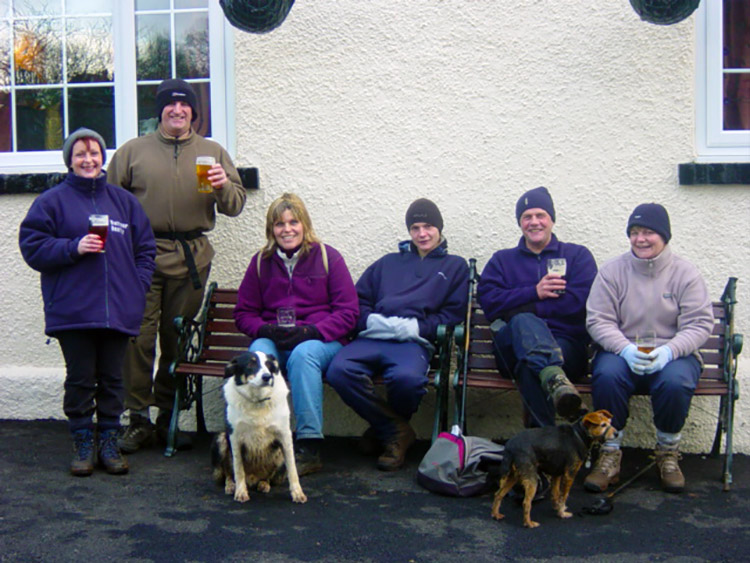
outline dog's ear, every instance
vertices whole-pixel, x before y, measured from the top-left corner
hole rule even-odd
[[[225,367],[225,371],[224,375],[225,379],[234,376],[237,370],[238,364],[238,359],[239,358],[235,357],[227,363]]]
[[[247,366],[257,365],[258,360],[254,353],[246,352],[232,358],[225,368],[225,372],[224,377],[227,378],[242,374]]]
[[[271,354],[268,354],[265,366],[271,374],[276,375],[278,374],[280,370],[278,362],[275,356]]]

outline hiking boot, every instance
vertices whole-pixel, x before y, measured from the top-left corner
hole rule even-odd
[[[620,467],[622,458],[622,451],[619,449],[610,450],[602,448],[595,464],[591,471],[584,481],[584,488],[589,491],[596,492],[605,492],[610,485],[618,484],[619,480]]]
[[[557,414],[564,418],[572,421],[579,418],[582,401],[578,392],[574,386],[569,380],[560,366],[548,366],[539,373],[543,386],[552,400]]]
[[[375,456],[381,454],[383,450],[383,447],[377,437],[373,427],[368,427],[358,442],[358,449],[363,455],[370,456]]]
[[[123,474],[127,473],[129,469],[127,461],[122,455],[118,447],[117,442],[118,429],[113,428],[105,430],[99,432],[98,441],[98,454],[99,462],[109,474]]]
[[[402,467],[405,461],[405,457],[408,450],[414,442],[416,438],[415,433],[411,427],[407,422],[401,420],[396,422],[396,431],[392,439],[384,444],[384,450],[377,460],[377,469],[384,471],[395,471]]]
[[[320,456],[320,443],[323,440],[315,439],[300,439],[295,443],[294,454],[298,475],[301,476],[317,472],[322,469],[322,464]]]
[[[663,489],[668,492],[673,493],[678,493],[682,492],[685,486],[685,478],[679,467],[678,462],[682,457],[676,447],[671,449],[657,445],[655,452],[656,463],[660,473],[661,483]]]
[[[155,437],[154,425],[147,418],[133,413],[130,417],[130,424],[121,435],[117,441],[117,445],[122,452],[129,454],[135,453],[140,449],[153,445]]]
[[[157,417],[156,424],[156,435],[158,439],[163,445],[167,444],[169,429],[171,423],[172,411],[161,411]],[[175,448],[180,451],[189,450],[193,448],[192,438],[187,434],[179,430],[178,428],[175,439]]]
[[[70,469],[71,474],[75,476],[89,476],[93,473],[95,452],[94,439],[93,433],[91,429],[82,429],[72,432],[74,457],[71,462]]]

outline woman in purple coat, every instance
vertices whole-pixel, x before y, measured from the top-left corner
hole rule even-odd
[[[261,351],[277,357],[289,381],[296,423],[295,438],[295,454],[299,475],[316,472],[322,467],[319,448],[323,435],[322,407],[323,401],[322,377],[335,354],[348,340],[349,334],[355,326],[359,312],[357,293],[343,257],[333,248],[320,242],[313,229],[310,217],[302,200],[294,194],[285,193],[271,204],[267,214],[266,227],[267,244],[251,260],[238,293],[238,302],[234,312],[235,323],[240,330],[254,339],[249,351]]]
[[[75,131],[63,143],[63,160],[70,171],[62,183],[48,190],[35,199],[20,227],[19,242],[21,252],[26,262],[41,274],[41,285],[45,316],[45,332],[59,341],[66,364],[63,405],[74,440],[74,456],[70,468],[72,475],[87,476],[93,472],[95,457],[112,474],[126,473],[129,468],[116,443],[124,399],[122,365],[129,338],[138,335],[145,304],[145,298],[155,266],[156,247],[150,223],[138,200],[126,190],[107,183],[102,168],[106,158],[105,142],[96,131],[81,128]],[[98,215],[109,229],[104,237],[89,232],[89,215]],[[92,419],[96,411],[96,430]]]

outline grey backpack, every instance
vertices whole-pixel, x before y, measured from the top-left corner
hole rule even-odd
[[[488,439],[462,435],[456,426],[451,433],[446,432],[440,433],[423,458],[417,470],[417,480],[420,485],[433,492],[450,496],[466,497],[482,494],[498,484],[492,480],[491,474],[496,474],[503,459],[504,446],[495,443]]]

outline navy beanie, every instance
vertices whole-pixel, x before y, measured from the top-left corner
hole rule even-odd
[[[161,82],[157,89],[156,99],[159,121],[165,107],[175,101],[182,101],[190,105],[192,112],[192,121],[196,120],[198,116],[198,108],[196,95],[191,85],[182,79],[168,79]]]
[[[669,216],[665,208],[661,205],[657,203],[645,203],[637,206],[631,214],[628,220],[626,234],[630,237],[630,231],[633,226],[638,226],[647,228],[653,230],[661,236],[665,243],[669,243],[671,236],[671,229]]]
[[[554,205],[550,194],[547,188],[541,186],[525,192],[519,199],[516,204],[516,217],[519,224],[521,216],[527,209],[537,208],[541,208],[549,214],[552,221],[555,222],[555,214]]]
[[[102,157],[102,165],[106,164],[106,143],[100,134],[93,130],[86,128],[80,128],[68,135],[63,144],[63,159],[66,166],[70,170],[71,166],[72,150],[75,143],[79,140],[87,138],[93,139],[99,144]]]
[[[436,204],[428,199],[422,198],[414,201],[409,207],[406,213],[405,221],[408,230],[415,223],[424,222],[436,227],[441,233],[443,229],[443,218]]]

